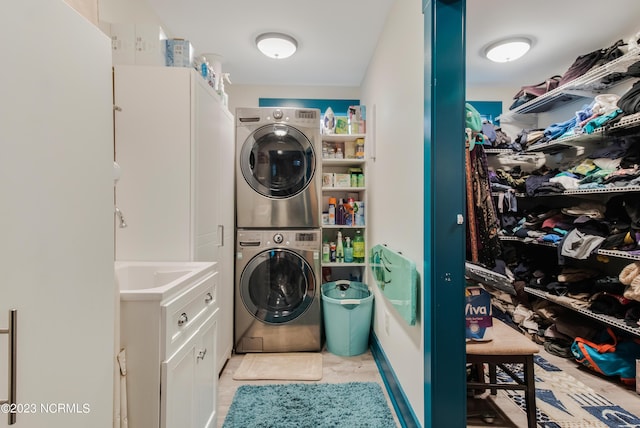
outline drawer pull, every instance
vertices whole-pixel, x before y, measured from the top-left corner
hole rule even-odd
[[[183,326],[186,322],[187,324],[188,318],[186,313],[182,313],[178,319],[178,326]]]
[[[205,304],[209,304],[213,301],[213,297],[211,293],[207,293],[204,300],[205,300]]]
[[[197,359],[205,360],[204,359],[207,352],[207,349],[205,348],[201,350],[200,350],[197,356]]]

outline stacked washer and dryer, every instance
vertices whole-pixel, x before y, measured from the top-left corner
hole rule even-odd
[[[236,114],[236,214],[235,349],[236,353],[318,351],[322,348],[320,278],[320,264],[321,242],[319,195],[320,187],[320,111],[316,109],[270,108],[237,108]]]

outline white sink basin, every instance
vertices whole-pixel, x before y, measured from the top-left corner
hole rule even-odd
[[[116,282],[119,288],[121,300],[163,300],[192,286],[198,280],[213,273],[215,262],[151,262],[129,261],[115,261],[115,272]]]

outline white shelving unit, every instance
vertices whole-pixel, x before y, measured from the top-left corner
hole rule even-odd
[[[367,175],[366,170],[366,160],[362,154],[359,158],[351,157],[343,159],[322,157],[322,174],[348,174],[350,168],[360,168],[364,177],[364,186],[337,187],[326,184],[323,179],[321,207],[324,214],[328,211],[329,198],[334,197],[338,201],[343,198],[346,203],[347,198],[352,197],[357,201],[364,203],[364,225],[327,224],[323,222],[322,227],[323,242],[336,242],[338,230],[342,233],[343,238],[350,237],[352,242],[358,230],[362,233],[365,243],[365,262],[322,262],[323,272],[323,281],[328,277],[326,268],[330,268],[330,280],[345,279],[353,279],[356,272],[359,278],[364,278],[369,245],[367,233],[368,213],[367,209],[366,182]],[[323,147],[340,148],[344,156],[352,156],[345,152],[345,146],[351,142],[355,145],[357,141],[361,140],[366,152],[366,134],[332,134],[321,136]]]

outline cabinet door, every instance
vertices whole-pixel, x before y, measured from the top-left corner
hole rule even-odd
[[[218,241],[218,265],[220,274],[219,301],[220,312],[219,316],[220,330],[219,328],[217,357],[218,371],[221,371],[227,359],[230,358],[233,345],[233,314],[234,282],[234,238],[235,205],[234,201],[235,159],[234,153],[235,143],[234,132],[235,132],[233,116],[222,104],[218,104],[214,112],[214,122],[216,126],[216,139],[217,203],[219,210]]]
[[[16,62],[12,65],[5,61],[0,82],[0,128],[2,152],[0,159],[0,193],[3,202],[0,211],[3,228],[0,249],[2,280],[0,284],[0,330],[8,327],[8,310],[17,309],[17,368],[16,399],[26,410],[17,414],[14,427],[108,428],[113,426],[113,408],[115,293],[113,258],[113,209],[111,51],[109,38],[65,3],[58,1],[0,1],[0,26],[6,41],[10,34],[11,42],[3,45],[3,56]],[[7,399],[7,335],[0,335],[0,400]],[[41,409],[53,402],[79,406],[72,412],[46,412]],[[8,426],[8,414],[0,411],[0,427]]]
[[[215,426],[216,417],[217,389],[218,373],[216,363],[217,310],[208,317],[183,347],[175,354],[161,365],[161,428],[179,428],[183,427],[208,428]]]
[[[194,422],[195,405],[194,388],[196,376],[196,360],[200,346],[199,337],[196,333],[180,350],[169,359],[161,364],[161,391],[160,395],[161,405],[161,428],[195,427]]]
[[[115,66],[114,71],[114,99],[118,109],[115,113],[115,157],[123,172],[116,188],[116,204],[121,210],[128,224],[128,228],[116,228],[116,260],[179,261],[192,260],[191,193],[192,156],[191,149],[191,97],[190,82],[191,70],[173,67],[131,66]]]
[[[194,427],[201,428],[211,428],[215,426],[217,413],[217,389],[218,371],[216,361],[216,343],[218,331],[218,318],[219,309],[203,324],[198,334],[199,338],[199,346],[196,358],[195,395],[196,399],[195,416],[195,423]]]
[[[193,194],[195,254],[194,261],[218,261],[219,242],[220,206],[229,202],[220,198],[219,193],[220,182],[219,182],[217,161],[218,157],[216,111],[220,102],[218,97],[203,79],[195,74],[192,77],[193,96],[193,131],[194,135],[193,148],[193,160],[194,168],[192,172]]]

